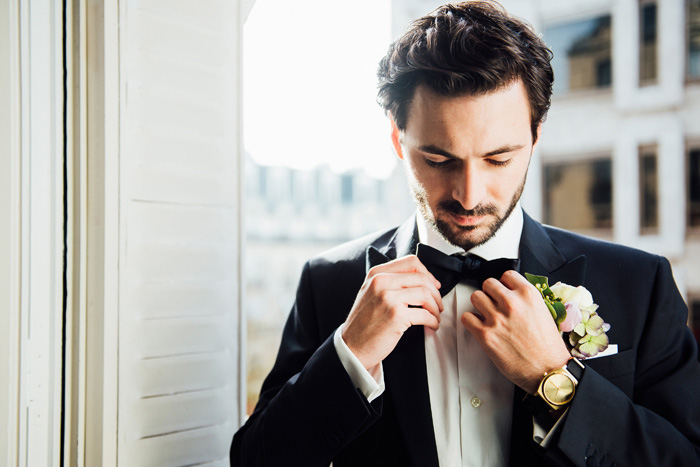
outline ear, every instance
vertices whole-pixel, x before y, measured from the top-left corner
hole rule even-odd
[[[540,123],[537,128],[537,138],[535,142],[533,144],[533,149],[532,147],[533,152],[539,143],[541,138],[542,130],[542,123]]]
[[[401,146],[400,141],[400,131],[397,126],[393,118],[390,118],[391,124],[391,138],[392,144],[396,153],[399,158],[403,160],[403,155]]]

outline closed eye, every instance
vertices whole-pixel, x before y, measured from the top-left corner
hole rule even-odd
[[[487,162],[492,165],[496,167],[504,167],[510,164],[512,160],[511,158],[505,160],[487,159]]]
[[[435,161],[426,158],[425,161],[428,166],[434,168],[442,168],[446,167],[450,165],[454,162],[454,159],[446,159],[442,161]]]

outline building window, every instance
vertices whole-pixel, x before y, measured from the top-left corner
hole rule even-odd
[[[658,181],[657,158],[657,150],[655,146],[641,146],[639,152],[639,177],[640,199],[640,230],[642,234],[653,234],[658,232]]]
[[[700,0],[688,0],[687,22],[688,44],[687,70],[688,78],[693,79],[700,78]]]
[[[544,163],[544,211],[546,223],[566,229],[583,231],[588,230],[604,230],[612,228],[612,167],[610,158],[602,159],[571,162],[562,162]]]
[[[639,46],[640,58],[640,85],[652,84],[656,82],[657,78],[657,5],[655,1],[643,0],[640,4],[639,18],[640,42]]]
[[[700,147],[689,150],[688,163],[688,227],[696,227],[700,226]]]
[[[610,87],[612,83],[611,20],[610,14],[595,18],[548,27],[545,31],[545,39],[555,55],[552,62],[556,79],[554,85],[554,93],[559,94],[572,91]]]

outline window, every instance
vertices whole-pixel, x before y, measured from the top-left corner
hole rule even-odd
[[[640,39],[639,47],[640,61],[639,79],[641,85],[656,83],[657,75],[657,5],[655,1],[642,1],[640,4],[639,21]]]
[[[274,364],[284,326],[295,299],[296,288],[304,262],[322,251],[362,235],[397,225],[406,220],[415,209],[407,192],[403,172],[390,148],[385,114],[376,103],[376,68],[391,40],[391,20],[392,4],[389,0],[373,1],[370,16],[366,2],[348,3],[308,0],[302,9],[298,3],[281,0],[257,0],[244,26],[243,77],[244,97],[243,130],[248,169],[245,185],[244,227],[245,238],[243,282],[246,322],[247,414],[252,413],[264,379]],[[357,23],[366,25],[362,34],[357,34]],[[389,194],[379,203],[380,194]]]
[[[612,229],[612,194],[611,159],[602,159],[571,162],[560,162],[544,163],[544,184],[543,191],[545,222],[558,227],[575,230]]]
[[[700,226],[700,148],[694,148],[689,151],[688,160],[688,227],[696,227]]]
[[[687,63],[687,74],[689,79],[695,79],[700,78],[700,0],[688,0],[687,23],[687,31],[688,37],[687,48],[688,52]]]
[[[545,30],[545,39],[554,53],[554,57],[552,62],[556,79],[554,83],[554,93],[559,94],[574,91],[609,87],[612,83],[611,22],[610,14],[577,22],[563,24],[550,27]]]
[[[655,146],[642,146],[639,151],[639,177],[640,199],[640,230],[642,234],[652,234],[657,232],[658,228],[658,182],[657,159],[657,151]]]

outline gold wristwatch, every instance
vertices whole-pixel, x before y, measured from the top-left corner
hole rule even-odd
[[[558,410],[567,406],[572,401],[575,394],[576,388],[585,368],[583,364],[577,359],[572,357],[564,367],[545,373],[540,383],[536,393],[551,409]]]

